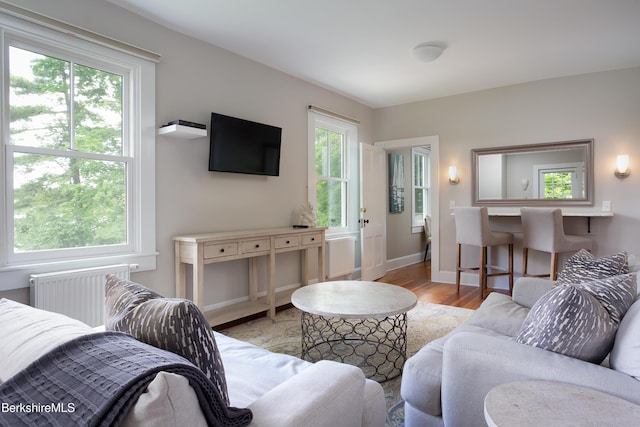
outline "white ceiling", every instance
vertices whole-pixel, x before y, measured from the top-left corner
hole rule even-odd
[[[640,0],[267,0],[108,0],[179,32],[208,42],[292,75],[350,97],[372,107],[381,107],[555,77],[640,66]],[[448,47],[441,57],[432,63],[420,63],[411,56],[411,47],[428,40],[443,43]]]

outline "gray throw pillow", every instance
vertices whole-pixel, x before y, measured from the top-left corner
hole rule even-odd
[[[121,279],[113,275],[108,275],[106,283],[106,329],[126,333],[145,343],[177,354],[188,360],[204,372],[217,388],[225,404],[229,406],[229,400],[223,364],[211,327],[203,314],[193,302],[185,299],[167,298],[139,284]]]
[[[594,363],[601,363],[611,350],[620,321],[633,302],[636,294],[635,274],[631,273],[574,285],[565,284],[557,286],[542,296],[530,310],[516,338],[518,342]]]
[[[622,252],[606,257],[596,258],[589,252],[583,248],[567,260],[562,269],[558,274],[557,282],[560,284],[569,284],[580,283],[593,280],[629,273],[628,256],[626,252]]]

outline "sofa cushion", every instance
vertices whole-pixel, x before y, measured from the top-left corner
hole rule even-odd
[[[579,283],[629,273],[628,257],[626,252],[622,252],[606,257],[596,258],[588,251],[582,249],[567,260],[562,270],[559,272],[557,280],[558,284],[568,284]]]
[[[545,294],[532,308],[524,322],[515,341],[594,363],[601,363],[612,348],[615,335],[622,317],[634,300],[636,291],[635,274],[626,274],[579,284],[558,286]]]
[[[403,368],[401,387],[401,397],[413,407],[433,416],[441,416],[442,412],[441,394],[443,363],[443,350],[446,343],[451,337],[463,332],[471,332],[487,336],[504,336],[494,331],[465,323],[450,332],[446,335],[430,342],[422,348],[414,355],[407,360]]]
[[[0,304],[0,383],[6,381],[34,361],[56,347],[80,336],[86,335],[95,332],[91,327],[79,321],[60,314],[38,309],[10,300],[2,298]]]
[[[147,387],[146,391],[140,395],[135,405],[122,422],[121,427],[145,427],[174,426],[207,427],[207,421],[201,409],[196,393],[186,377],[172,373],[161,371]]]
[[[529,309],[516,303],[507,295],[493,292],[488,295],[481,305],[472,315],[467,324],[473,325],[492,330],[500,334],[515,337],[519,332],[523,322],[528,314]]]
[[[613,347],[610,354],[609,361],[611,368],[623,372],[640,380],[640,300],[637,300],[629,309],[623,318],[618,329]]]
[[[185,358],[202,370],[217,387],[221,396],[228,406],[229,401],[223,365],[212,330],[203,314],[194,303],[186,299],[166,298],[139,284],[121,279],[114,275],[108,275],[106,283],[106,329],[124,332],[147,344],[175,353]]]
[[[219,332],[213,332],[224,363],[230,404],[237,407],[247,407],[267,391],[272,389],[310,367],[312,363],[290,355],[272,352],[244,341],[229,337]]]

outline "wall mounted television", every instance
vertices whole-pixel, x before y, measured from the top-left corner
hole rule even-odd
[[[279,171],[282,128],[215,113],[211,114],[210,138],[209,171],[213,171],[274,176],[279,176]]]

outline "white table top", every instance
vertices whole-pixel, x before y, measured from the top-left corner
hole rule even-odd
[[[603,211],[592,208],[560,207],[563,217],[613,217],[614,213],[610,211]],[[488,207],[488,216],[520,217],[520,207]]]
[[[382,318],[407,312],[417,304],[417,298],[414,293],[401,287],[379,282],[357,281],[331,281],[305,286],[298,289],[292,294],[291,301],[294,306],[308,313],[329,317],[334,317],[354,319]]]
[[[587,388],[565,383],[546,381],[519,381],[499,385],[488,393],[484,401],[485,418],[489,426],[505,427],[574,426],[591,426],[596,427],[609,425],[619,427],[640,425],[640,406],[608,394]]]

